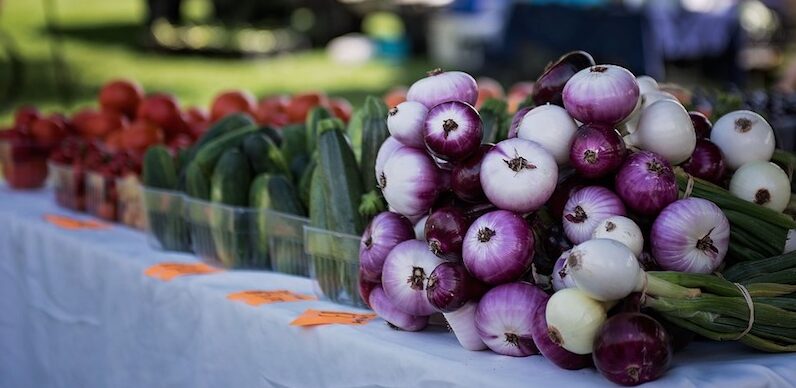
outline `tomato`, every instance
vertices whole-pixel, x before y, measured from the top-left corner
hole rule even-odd
[[[230,114],[234,113],[241,112],[253,115],[255,108],[255,99],[250,93],[242,91],[233,90],[224,92],[216,96],[211,106],[211,121],[214,122]]]
[[[99,93],[99,103],[103,110],[115,112],[124,115],[131,119],[135,114],[139,104],[143,98],[143,89],[139,84],[133,81],[120,79],[121,80],[113,80],[103,85]]]
[[[384,95],[383,99],[388,108],[394,107],[405,101],[406,101],[406,96],[407,90],[404,86],[399,86],[392,89]]]
[[[77,132],[87,139],[98,139],[107,136],[110,132],[124,127],[126,123],[126,119],[122,116],[115,112],[103,111],[99,112],[91,109],[84,109],[75,114],[72,119],[73,124]]]
[[[348,123],[352,113],[353,109],[350,103],[346,99],[342,98],[334,98],[330,100],[330,104],[331,110],[334,116],[340,119],[346,123]]]
[[[288,118],[286,112],[287,107],[290,101],[289,97],[280,95],[265,98],[259,101],[255,113],[255,118],[258,124],[263,125],[271,125],[279,127],[283,126],[287,124]]]
[[[15,111],[14,126],[16,128],[23,133],[27,133],[34,122],[41,117],[40,113],[35,107],[31,106],[22,106]]]
[[[208,115],[206,111],[197,107],[191,107],[182,113],[183,118],[183,122],[185,122],[188,128],[190,135],[195,139],[197,139],[205,133],[210,124]]]
[[[321,105],[326,105],[327,99],[325,95],[318,93],[306,93],[294,95],[291,99],[286,108],[286,113],[290,123],[303,123],[309,111],[316,106]]]
[[[524,101],[532,94],[534,87],[534,83],[522,81],[516,83],[510,88],[507,99],[508,105],[508,111],[511,113],[516,112],[520,104]]]
[[[31,135],[40,146],[50,148],[57,146],[67,135],[67,130],[65,121],[60,117],[54,116],[44,118],[40,118],[33,122],[30,128]]]
[[[105,146],[108,151],[113,152],[117,152],[122,150],[124,146],[123,145],[123,129],[118,129],[120,130],[115,130],[109,133],[104,139]]]
[[[150,145],[163,143],[164,139],[164,135],[162,130],[149,122],[139,120],[134,122],[127,128],[123,131],[122,138],[122,144],[125,149],[130,151],[141,152],[145,151]]]
[[[503,88],[499,82],[491,78],[487,77],[482,77],[477,80],[478,90],[478,96],[477,101],[475,107],[479,109],[483,102],[491,98],[502,99],[506,96]]]
[[[162,129],[167,133],[174,132],[178,132],[182,129],[184,125],[177,101],[173,96],[165,94],[154,94],[145,98],[140,104],[137,111],[137,119],[144,120]]]

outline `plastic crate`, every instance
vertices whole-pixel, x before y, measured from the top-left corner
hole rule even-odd
[[[66,165],[53,162],[49,162],[49,168],[55,197],[55,201],[59,206],[76,211],[85,211],[85,174],[81,168],[76,168],[71,165]]]
[[[191,252],[191,240],[188,225],[184,218],[184,195],[180,192],[145,187],[141,186],[142,196],[148,240],[151,246],[161,250],[184,252]]]
[[[264,221],[266,210],[262,209],[236,207],[185,197],[185,217],[190,229],[193,251],[205,261],[212,265],[230,268],[270,269],[270,261],[268,257],[267,244],[261,243],[267,241]]]
[[[14,189],[34,189],[42,187],[47,179],[48,171],[48,166],[47,162],[48,152],[47,148],[39,146],[31,140],[23,139],[16,140],[4,140],[0,141],[0,166],[2,166],[2,175],[9,186]]]
[[[115,183],[118,196],[117,209],[117,214],[119,222],[131,227],[142,230],[146,228],[146,221],[142,197],[142,187],[139,178],[135,175],[128,175],[125,177],[116,178]]]
[[[118,198],[116,188],[115,177],[105,177],[100,173],[91,171],[86,173],[85,182],[86,183],[85,196],[86,200],[85,205],[87,212],[101,219],[114,222],[118,220],[117,211]]]
[[[360,241],[360,236],[338,233],[322,229],[304,226],[305,250],[310,259],[310,277],[313,281],[313,287],[316,295],[320,298],[328,299],[340,304],[363,308],[367,308],[359,296],[359,280],[358,261]]]
[[[268,252],[270,257],[273,271],[277,272],[305,277],[309,277],[309,258],[305,252],[304,245],[304,234],[303,227],[309,224],[309,219],[291,214],[273,211],[267,211],[265,215]]]

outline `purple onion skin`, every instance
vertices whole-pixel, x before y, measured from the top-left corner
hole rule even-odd
[[[459,101],[449,101],[437,105],[430,109],[427,116],[423,134],[427,149],[433,156],[446,161],[460,161],[471,155],[479,148],[483,133],[483,126],[480,116],[473,106],[467,103]]]
[[[669,336],[662,325],[649,316],[639,313],[620,313],[609,318],[600,330],[595,340],[593,359],[595,366],[602,375],[614,383],[626,386],[633,386],[657,379],[664,374],[670,364],[673,353]]]
[[[478,94],[478,88],[476,80],[468,74],[460,71],[443,71],[439,68],[428,72],[428,76],[413,83],[407,92],[407,100],[420,102],[429,109],[440,103],[457,100],[466,102],[471,105],[476,105]]]
[[[389,323],[392,327],[406,331],[419,331],[424,329],[428,324],[428,316],[417,316],[405,313],[400,310],[393,304],[385,293],[379,284],[370,292],[369,301],[369,305],[377,315]]]
[[[570,352],[562,347],[554,341],[555,337],[548,330],[548,326],[545,315],[548,298],[542,301],[534,311],[533,315],[532,338],[539,351],[544,357],[555,365],[563,369],[572,370],[577,370],[586,368],[592,365],[592,360],[590,355],[581,355]]]
[[[616,177],[616,192],[628,208],[641,215],[652,216],[658,213],[669,204],[677,200],[678,192],[675,175],[671,166],[667,160],[650,151],[640,151],[629,156],[619,170]]]
[[[724,176],[726,170],[724,161],[720,149],[713,143],[706,139],[702,138],[697,140],[695,149],[690,158],[686,162],[682,164],[683,170],[694,176],[708,181],[713,183],[720,184]]]
[[[429,277],[427,288],[426,290],[429,301],[438,311],[443,313],[456,311],[463,306],[470,300],[478,300],[487,290],[487,286],[471,277],[464,266],[459,263],[446,262],[439,265],[434,269]]]
[[[515,282],[498,286],[488,291],[480,300],[475,315],[476,328],[480,337],[489,348],[499,354],[518,357],[528,356],[539,352],[532,337],[533,313],[538,306],[546,303],[548,295],[536,286],[526,282]]]
[[[475,220],[466,233],[462,251],[464,264],[470,273],[477,279],[488,284],[497,285],[517,280],[529,269],[534,257],[534,237],[531,229],[524,219],[515,213],[504,210],[498,210],[486,214]]]
[[[472,203],[477,203],[486,201],[486,197],[481,186],[480,178],[481,162],[485,154],[495,146],[492,144],[483,144],[471,156],[455,165],[451,172],[451,189],[458,197],[464,201]]]
[[[576,244],[579,244],[590,239],[595,228],[605,219],[617,215],[622,216],[626,215],[626,210],[620,198],[610,190],[601,186],[589,186],[581,189],[576,192],[570,197],[565,206],[562,224],[565,232],[569,240]]]
[[[365,304],[366,306],[370,307],[369,301],[371,292],[375,287],[380,285],[379,282],[374,282],[366,280],[366,277],[361,267],[359,270],[359,276],[358,280],[359,292],[361,299]]]
[[[415,237],[413,226],[410,220],[399,214],[391,212],[382,212],[375,217],[366,228],[361,239],[360,245],[359,258],[361,274],[365,276],[365,280],[373,282],[379,282],[381,278],[381,272],[384,262],[387,256],[394,247],[400,243]]]
[[[595,62],[591,55],[583,51],[575,51],[566,54],[561,57],[555,62],[548,65],[545,70],[539,77],[534,84],[532,99],[536,105],[541,105],[548,103],[558,105],[563,107],[562,92],[567,82],[575,74],[579,71],[594,65]]]
[[[425,227],[425,237],[431,252],[443,259],[451,261],[461,261],[462,243],[470,223],[462,209],[458,207],[443,207],[432,212],[426,222]]]
[[[512,119],[509,129],[507,137],[508,139],[517,137],[520,123],[525,115],[533,109],[533,107],[524,107],[517,110]]]
[[[609,126],[614,126],[629,116],[635,108],[639,97],[639,88],[635,78],[631,72],[621,67],[613,65],[598,65],[582,70],[573,76],[564,87],[563,94],[564,107],[573,118],[583,123],[603,124]]]
[[[709,139],[712,128],[712,124],[710,120],[705,115],[700,112],[694,111],[689,111],[688,113],[694,127],[697,139]]]
[[[613,172],[621,166],[626,154],[626,146],[620,134],[613,128],[590,124],[584,124],[579,129],[575,136],[570,152],[570,163],[580,175],[586,178],[599,178]]]

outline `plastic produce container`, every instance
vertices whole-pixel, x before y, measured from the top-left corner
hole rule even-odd
[[[47,162],[48,152],[47,148],[38,145],[31,140],[23,139],[16,139],[12,140],[4,140],[0,141],[0,164],[2,167],[2,174],[5,180],[10,187],[16,189],[35,189],[43,186],[47,178],[48,172],[48,164]]]
[[[367,308],[359,296],[358,261],[360,240],[360,236],[338,233],[322,229],[304,226],[305,250],[310,259],[310,277],[313,281],[313,287],[316,295],[320,298],[324,298],[340,304],[363,308]]]
[[[186,220],[190,228],[193,251],[205,261],[212,265],[229,268],[270,269],[270,261],[268,257],[266,231],[264,223],[266,209],[235,207],[210,202],[186,197],[184,206]]]
[[[85,183],[86,181],[86,211],[98,218],[109,221],[117,221],[117,205],[118,199],[115,180],[115,177],[107,177],[97,172],[90,171],[86,173]]]
[[[267,245],[273,271],[277,272],[305,277],[309,277],[309,258],[304,249],[304,234],[303,227],[309,224],[309,219],[294,215],[270,210],[265,213]]]
[[[146,229],[146,222],[142,196],[142,187],[139,178],[135,175],[128,175],[125,177],[116,178],[115,183],[118,196],[117,211],[118,220],[123,224],[138,229]]]
[[[155,248],[170,251],[191,252],[191,243],[188,225],[183,216],[184,196],[181,192],[151,188],[141,186],[145,224],[149,243]]]
[[[49,162],[49,167],[52,177],[52,182],[55,195],[55,201],[59,206],[76,211],[85,211],[85,174],[81,168],[76,168],[71,165],[66,165],[53,162]]]

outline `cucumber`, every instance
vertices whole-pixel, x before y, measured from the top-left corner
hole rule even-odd
[[[258,127],[255,125],[251,125],[239,128],[223,134],[213,140],[206,143],[205,145],[198,149],[191,163],[196,165],[207,177],[211,176],[216,163],[224,152],[231,148],[237,147],[248,135],[257,131]]]
[[[387,107],[380,99],[373,96],[368,96],[363,109],[365,114],[362,117],[362,132],[361,155],[360,174],[363,190],[369,192],[377,189],[377,182],[373,172],[375,169],[375,163],[378,152],[382,144],[389,136],[389,132],[387,128]]]
[[[308,207],[310,219],[310,225],[317,228],[324,229],[328,229],[329,226],[326,200],[328,196],[328,190],[326,186],[326,180],[323,176],[323,172],[321,168],[314,167],[312,171],[310,182],[309,201],[309,205]]]
[[[178,183],[177,167],[174,160],[168,148],[162,145],[155,145],[148,148],[144,156],[143,163],[143,182],[146,187],[168,190],[176,190]]]
[[[282,143],[280,147],[285,161],[291,166],[292,166],[296,158],[306,158],[307,156],[306,134],[305,125],[301,124],[286,125],[282,130]],[[293,172],[297,177],[300,173]]]
[[[311,162],[311,160],[306,154],[302,154],[297,157],[293,159],[289,166],[290,171],[296,185],[300,184],[300,179],[304,174]]]
[[[210,222],[211,231],[218,258],[226,267],[255,267],[260,263],[253,254],[250,243],[250,218],[254,216],[254,212],[232,208],[235,207],[247,207],[252,175],[249,163],[244,154],[236,148],[231,148],[223,153],[215,167],[211,180],[211,200],[216,203],[229,206],[214,206],[211,213]]]
[[[204,200],[210,200],[211,187],[210,182],[210,178],[194,163],[190,163],[186,169],[185,178],[185,192],[191,197]]]
[[[317,161],[313,159],[310,159],[304,171],[299,179],[298,185],[298,189],[299,197],[305,209],[310,209],[310,199],[311,185],[313,181],[313,175],[317,165]]]
[[[252,178],[252,173],[251,168],[247,159],[241,151],[236,148],[230,148],[222,154],[215,167],[213,173],[211,180],[211,201],[227,205],[239,207],[246,207],[248,204],[248,198],[249,188]]]
[[[259,127],[259,132],[263,134],[269,138],[273,143],[280,147],[282,143],[282,136],[272,127],[269,126]]]
[[[295,256],[303,252],[296,253],[296,239],[303,239],[300,227],[286,225],[284,221],[277,224],[270,224],[275,213],[264,214],[260,213],[257,217],[255,224],[257,229],[257,240],[252,242],[257,252],[257,257],[268,257],[274,269],[283,272],[289,271],[296,266],[291,264],[302,258]],[[282,213],[303,217],[305,213],[304,209],[298,198],[297,190],[287,178],[281,175],[261,174],[253,181],[250,192],[250,200],[253,207],[269,209]],[[279,239],[272,235],[274,228],[281,228],[283,234],[287,230],[291,230],[295,236],[294,240],[283,236]],[[306,269],[298,274],[294,269],[291,273],[307,276]]]
[[[247,158],[255,174],[269,173],[282,174],[291,177],[291,172],[278,146],[267,136],[261,133],[252,133],[247,136],[241,144],[243,151]]]
[[[365,114],[365,110],[361,108],[353,112],[346,130],[348,138],[351,140],[355,155],[359,162],[361,159],[362,138],[363,128],[363,117]]]
[[[257,176],[252,182],[249,195],[251,207],[271,209],[279,212],[301,216],[305,215],[304,207],[299,199],[297,190],[293,184],[284,176],[265,173]]]
[[[505,101],[496,99],[489,99],[484,102],[479,111],[483,126],[483,132],[482,143],[494,143],[498,141],[498,135],[502,133],[507,133],[507,128],[504,131],[504,127],[508,126],[509,123],[507,119],[507,105]]]
[[[243,113],[237,113],[226,116],[212,125],[208,129],[197,141],[190,149],[186,162],[190,162],[199,150],[208,143],[223,135],[224,134],[246,126],[254,125],[254,122],[250,116]]]
[[[357,235],[361,234],[364,227],[364,222],[358,210],[363,191],[363,187],[360,174],[353,151],[344,134],[344,124],[338,119],[327,119],[320,122],[320,132],[318,140],[318,167],[322,172],[325,186],[328,190],[326,202],[329,222],[329,230]]]
[[[320,121],[333,117],[332,116],[329,111],[321,106],[317,106],[310,111],[307,115],[305,125],[306,137],[306,148],[305,150],[308,155],[313,155],[316,149],[319,132],[319,125]]]

